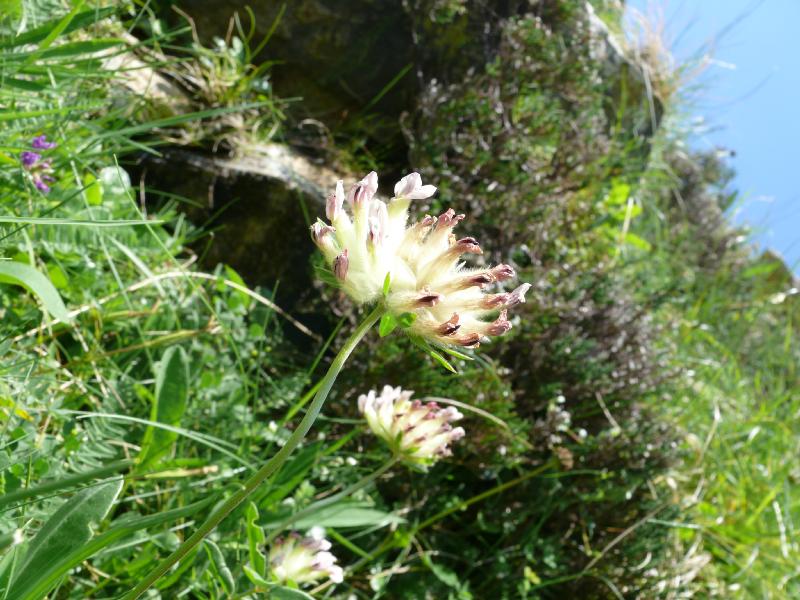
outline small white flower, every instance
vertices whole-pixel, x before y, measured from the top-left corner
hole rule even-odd
[[[269,557],[271,572],[274,578],[280,583],[292,582],[298,584],[314,582],[326,578],[336,583],[341,583],[343,579],[343,569],[336,564],[337,560],[334,555],[329,552],[331,546],[330,542],[320,535],[320,531],[314,531],[314,535],[304,538],[294,532],[287,537],[277,539],[273,544],[270,550]]]
[[[427,216],[407,228],[408,210],[411,200],[429,198],[437,189],[432,185],[423,185],[419,173],[406,174],[394,187],[395,196],[388,204],[374,197],[378,188],[376,172],[372,172],[352,187],[347,196],[353,218],[344,209],[344,185],[340,180],[327,202],[326,212],[331,224],[318,221],[311,228],[313,238],[346,294],[359,304],[375,302],[382,298],[387,277],[391,286],[383,301],[387,310],[397,316],[409,313],[415,315],[408,332],[440,344],[475,347],[492,336],[501,335],[511,328],[506,309],[523,302],[530,285],[522,284],[511,292],[487,294],[483,291],[487,286],[513,278],[516,274],[511,266],[503,264],[491,268],[467,269],[461,259],[462,254],[482,254],[482,249],[473,237],[457,239],[452,230],[465,217],[450,209],[437,217]],[[484,320],[494,312],[495,320]]]
[[[449,444],[465,436],[464,428],[459,427],[453,428],[451,422],[461,419],[463,415],[453,407],[442,408],[435,402],[424,403],[419,400],[411,400],[412,392],[403,390],[399,387],[393,388],[387,384],[379,395],[373,390],[358,399],[359,410],[365,417],[368,425],[374,434],[385,441],[394,454],[410,465],[425,468],[440,458],[451,454]]]
[[[414,172],[407,175],[397,182],[394,188],[395,199],[403,198],[412,199],[425,199],[430,197],[435,193],[437,188],[432,185],[422,185],[421,177],[418,173]]]

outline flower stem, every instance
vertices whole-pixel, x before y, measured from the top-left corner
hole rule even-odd
[[[344,364],[357,345],[383,314],[384,308],[380,303],[370,313],[347,340],[333,361],[322,381],[320,386],[304,417],[281,449],[244,483],[241,489],[228,498],[223,505],[213,512],[203,524],[171,554],[164,559],[133,588],[123,596],[120,600],[136,600],[172,567],[179,562],[209,534],[218,524],[258,488],[267,478],[280,469],[294,450],[299,445],[314,423],[334,383]]]
[[[398,458],[394,457],[385,463],[377,470],[365,476],[358,481],[337,493],[312,504],[292,515],[277,526],[266,538],[264,545],[269,546],[280,533],[295,522],[308,515],[351,495],[355,492],[367,486],[386,472],[398,462]]]

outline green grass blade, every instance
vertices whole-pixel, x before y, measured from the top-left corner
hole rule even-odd
[[[58,292],[49,279],[33,267],[22,263],[11,261],[0,261],[0,283],[7,283],[22,286],[39,298],[45,309],[55,318],[67,323],[71,320],[64,304]]]

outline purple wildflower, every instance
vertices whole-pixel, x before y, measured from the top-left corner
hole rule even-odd
[[[45,134],[42,135],[33,138],[31,145],[34,149],[51,149],[56,147],[58,145],[54,142],[48,142]]]
[[[22,164],[25,169],[29,170],[41,159],[41,155],[39,153],[28,151],[23,151],[20,156]]]
[[[20,153],[20,160],[24,169],[30,173],[31,180],[37,189],[45,195],[50,191],[50,184],[56,180],[50,175],[53,171],[52,166],[52,161],[48,159],[42,161],[42,156],[40,153],[26,150]],[[47,142],[46,136],[42,135],[33,138],[31,146],[36,149],[44,150],[51,149],[57,145],[55,143]]]
[[[43,193],[46,194],[50,191],[50,186],[47,184],[54,182],[54,178],[46,174],[41,174],[37,173],[33,175],[33,181],[36,188]]]

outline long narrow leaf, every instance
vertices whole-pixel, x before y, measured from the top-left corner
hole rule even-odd
[[[107,514],[122,487],[122,478],[101,485],[88,488],[76,494],[59,508],[42,527],[29,545],[26,554],[12,583],[7,597],[17,599],[38,597],[30,592],[41,580],[43,574],[49,572],[59,557],[67,555],[81,548],[92,538],[94,529]]]
[[[146,516],[124,517],[114,522],[106,532],[93,538],[86,543],[66,554],[54,557],[50,565],[39,574],[39,578],[24,591],[24,595],[19,596],[20,600],[32,600],[44,597],[68,571],[113,543],[140,530],[145,530],[165,523],[174,522],[191,516],[217,499],[215,495],[203,500],[180,508]]]
[[[188,358],[184,350],[179,346],[172,346],[166,350],[156,372],[156,391],[151,414],[151,421],[156,421],[174,426],[178,426],[186,408],[189,390],[189,369]],[[144,468],[153,463],[169,452],[172,445],[179,436],[176,432],[163,429],[150,427],[146,431],[141,445],[140,464]]]
[[[8,283],[24,287],[39,298],[45,308],[53,317],[65,322],[69,322],[70,318],[65,306],[58,292],[49,279],[33,267],[22,263],[11,261],[0,261],[0,283]]]
[[[46,39],[60,22],[61,24],[62,19],[55,19],[13,38],[0,42],[0,48],[8,48],[39,43]],[[74,15],[60,32],[63,35],[79,29],[84,28],[112,15],[117,11],[117,6],[104,7],[106,8],[93,9],[80,12]]]

